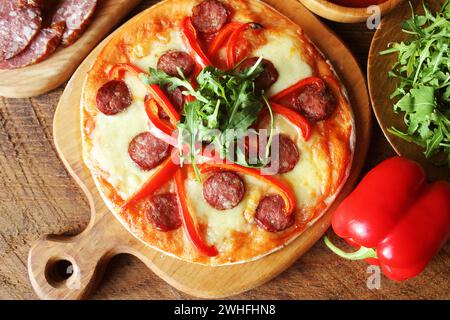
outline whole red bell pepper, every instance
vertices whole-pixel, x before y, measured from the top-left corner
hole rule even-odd
[[[351,253],[346,253],[338,248],[325,237],[325,242],[332,251],[345,258],[353,260],[366,259],[369,263],[379,265],[388,278],[399,281],[405,280],[421,273],[431,259],[446,242],[450,234],[450,185],[444,181],[440,181],[428,184],[423,170],[418,164],[403,157],[394,157],[384,161],[369,172],[362,180],[356,188],[339,206],[332,217],[332,226],[335,233],[353,246],[360,247],[358,251]]]

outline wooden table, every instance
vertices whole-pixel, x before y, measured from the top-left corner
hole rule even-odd
[[[77,234],[87,225],[89,218],[88,204],[82,192],[68,174],[58,158],[52,141],[52,124],[53,114],[64,86],[49,93],[32,99],[8,99],[0,97],[0,286],[0,299],[36,299],[28,279],[26,265],[29,246],[43,234]],[[267,284],[232,298],[241,299],[450,299],[450,244],[446,245],[421,276],[403,283],[395,283],[382,276],[380,289],[368,289],[366,283],[369,276],[366,263],[345,261],[330,252],[320,241],[289,269]],[[98,289],[92,298],[97,299],[190,299],[191,297],[174,289],[160,279],[135,258],[123,255],[112,260]],[[366,28],[365,24],[342,24],[326,22],[344,41],[356,55],[364,70],[366,66],[368,50],[373,33]],[[366,171],[382,160],[395,154],[378,128],[377,123],[373,123],[373,135],[365,170]],[[145,0],[129,17],[148,7],[158,0]]]

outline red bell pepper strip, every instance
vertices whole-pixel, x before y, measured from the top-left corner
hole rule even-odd
[[[252,176],[268,184],[279,192],[285,203],[286,215],[292,214],[296,206],[296,200],[295,195],[292,191],[290,187],[282,181],[278,179],[273,176],[267,175],[262,175],[257,169],[244,167],[236,164],[226,163],[209,163],[201,164],[199,166],[200,172],[203,173],[220,170],[224,170],[238,172]]]
[[[324,82],[321,78],[315,77],[308,77],[299,81],[293,85],[285,89],[279,93],[275,95],[270,98],[271,101],[278,101],[289,94],[298,90],[306,86],[311,84],[319,86],[324,86]]]
[[[212,257],[218,255],[218,250],[213,246],[209,246],[200,235],[192,217],[187,203],[187,198],[185,190],[183,174],[180,168],[175,173],[175,178],[176,190],[179,208],[181,215],[185,231],[194,247],[207,256]]]
[[[154,174],[144,184],[141,188],[128,199],[125,202],[122,206],[123,210],[127,208],[131,205],[151,194],[159,188],[163,183],[167,182],[179,167],[173,160],[171,157],[168,157],[156,170]]]
[[[369,263],[380,265],[384,273],[388,278],[399,281],[405,280],[419,274],[447,240],[450,234],[450,185],[443,181],[427,184],[424,171],[418,164],[403,157],[394,157],[384,161],[369,172],[363,179],[354,191],[342,202],[334,214],[332,220],[332,226],[335,233],[354,246],[360,246],[358,251],[351,253],[346,253],[339,249],[326,238],[326,243],[330,249],[342,257],[355,260],[370,258]]]
[[[279,114],[285,117],[292,123],[300,129],[302,135],[306,142],[309,138],[311,133],[311,126],[309,122],[302,116],[299,113],[292,109],[279,104],[274,102],[270,102],[271,110],[272,108],[273,113]]]
[[[254,29],[258,29],[263,27],[260,24],[252,22],[248,22],[250,23],[244,23],[231,32],[231,34],[227,43],[227,67],[230,69],[235,66],[237,62],[236,45],[243,32],[249,29],[249,28]]]
[[[210,57],[214,55],[222,46],[227,40],[231,34],[232,32],[241,27],[244,23],[238,22],[231,22],[226,25],[222,28],[214,39],[211,43],[208,50],[208,54]]]
[[[203,69],[204,67],[212,65],[205,53],[203,51],[198,41],[197,33],[193,25],[190,17],[187,17],[182,20],[181,30],[183,42],[191,56],[193,56],[198,65]]]
[[[173,130],[174,132],[174,127],[161,120],[158,114],[158,108],[154,99],[152,98],[147,98],[145,101],[145,110],[150,122],[150,132],[156,137],[170,145],[176,148],[178,147],[178,139],[172,135]]]
[[[169,117],[172,124],[176,126],[176,123],[180,121],[180,116],[172,104],[170,100],[161,89],[159,85],[153,84],[148,85],[144,84],[150,93],[153,99],[155,99],[157,103],[166,113]],[[121,63],[113,66],[109,73],[109,77],[112,79],[119,79],[123,78],[124,72],[130,72],[134,74],[139,77],[140,74],[146,74],[144,71],[137,67],[128,63]]]

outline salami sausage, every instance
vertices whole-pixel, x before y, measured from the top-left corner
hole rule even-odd
[[[182,94],[182,90],[178,87],[173,90],[169,90],[168,88],[164,88],[164,91],[166,95],[178,112],[182,110],[184,103],[184,95]],[[160,118],[165,120],[169,119],[169,117],[164,110],[160,108],[158,113]]]
[[[145,214],[147,218],[154,227],[158,230],[165,232],[178,229],[182,225],[182,221],[179,212],[178,207],[177,196],[174,194],[168,193],[166,194],[161,194],[153,196],[147,203],[145,209]]]
[[[97,0],[63,0],[57,9],[52,19],[52,23],[64,21],[66,24],[66,28],[62,40],[62,45],[67,46],[73,44],[80,37],[91,21],[94,14],[97,3]]]
[[[182,51],[176,51],[172,50],[163,54],[159,59],[157,65],[157,69],[161,70],[168,74],[168,75],[177,77],[179,76],[178,67],[182,72],[185,77],[190,75],[194,69],[195,63],[191,56],[187,53]]]
[[[276,169],[276,173],[282,174],[291,171],[295,167],[299,160],[300,155],[296,145],[288,136],[281,134],[278,135],[278,139],[274,139],[274,142],[278,140],[278,144],[274,143],[271,147],[271,156],[274,161],[272,161],[272,168]]]
[[[203,186],[203,198],[214,208],[220,210],[225,210],[230,209],[239,204],[243,197],[245,192],[245,188],[244,183],[238,174],[226,171],[213,173],[204,183]]]
[[[228,9],[218,0],[205,0],[193,8],[192,15],[192,22],[195,28],[200,32],[208,34],[214,33],[220,30],[224,26],[228,19],[229,13]]]
[[[23,67],[37,63],[45,59],[54,52],[60,43],[65,26],[64,22],[52,24],[52,27],[42,29],[38,34],[31,42],[28,47],[17,55],[10,59],[0,62],[0,69],[14,69]]]
[[[278,79],[279,75],[277,70],[271,61],[266,59],[262,59],[261,63],[264,68],[262,72],[255,80],[255,87],[259,90],[266,90],[272,86]],[[237,69],[238,71],[242,71],[249,68],[253,67],[258,60],[258,57],[252,57],[248,58],[241,63]]]
[[[29,45],[31,41],[38,33],[40,29],[42,21],[41,12],[39,8],[25,3],[20,3],[17,1],[0,1],[0,61],[10,59],[20,53]]]
[[[165,159],[169,156],[169,145],[163,141],[159,139],[154,136],[149,132],[142,132],[132,139],[131,143],[130,141],[128,152],[130,157],[141,169],[146,170],[151,170],[157,166]]]
[[[96,104],[99,111],[107,115],[114,115],[120,112],[130,106],[132,102],[131,94],[125,82],[121,80],[111,80],[104,84],[98,91],[96,97]]]
[[[265,197],[261,200],[257,207],[254,219],[257,225],[261,228],[269,232],[277,232],[282,231],[288,228],[294,224],[294,215],[286,215],[285,210],[285,204],[283,199],[281,196],[274,194]]]
[[[325,83],[319,86],[314,84],[308,85],[299,92],[292,95],[289,104],[308,119],[308,120],[316,122],[328,119],[332,114],[336,108],[337,102],[330,88]]]

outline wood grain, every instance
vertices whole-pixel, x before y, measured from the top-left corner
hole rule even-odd
[[[334,21],[344,23],[348,23],[363,22],[367,20],[373,13],[372,11],[368,11],[367,8],[357,8],[341,6],[331,2],[327,0],[299,0],[303,5],[316,14],[324,18]],[[388,0],[378,5],[380,15],[384,15],[388,13],[405,0]]]
[[[57,156],[52,141],[52,118],[59,98],[63,91],[62,87],[45,95],[30,99],[10,99],[0,98],[0,207],[0,299],[36,299],[26,272],[26,258],[31,244],[43,234],[77,234],[86,227],[90,217],[87,199],[67,172]],[[299,260],[279,276],[263,286],[231,298],[244,299],[450,299],[450,285],[448,281],[450,258],[450,245],[445,246],[420,277],[401,283],[395,283],[382,278],[380,290],[366,288],[366,263],[345,261],[330,253],[320,240]],[[97,299],[188,299],[193,298],[173,288],[162,280],[137,259],[125,254],[112,259],[97,290],[90,298]],[[342,38],[357,56],[361,66],[364,67],[372,34],[363,24],[342,24],[327,22],[330,28]],[[377,123],[373,121],[373,134],[364,171],[368,170],[380,161],[395,154],[380,130]],[[130,16],[157,2],[146,0]]]
[[[446,159],[446,155],[441,154],[440,158],[435,157],[427,160],[423,153],[425,149],[412,143],[406,141],[388,132],[388,128],[395,127],[405,132],[406,128],[403,117],[403,113],[396,114],[393,109],[393,101],[389,99],[389,94],[395,90],[398,80],[388,78],[388,72],[397,61],[397,54],[383,55],[378,54],[387,48],[390,42],[399,42],[408,40],[408,35],[401,31],[402,22],[410,17],[411,13],[409,3],[404,3],[394,12],[385,18],[375,34],[370,48],[368,66],[368,84],[372,103],[376,117],[386,137],[398,154],[403,155],[420,163],[426,171],[430,179],[435,180],[445,179],[450,181],[450,168],[444,164],[440,165],[434,165],[435,162],[442,162],[442,158]],[[423,12],[422,6],[423,2],[417,0],[412,2],[415,12]],[[429,3],[432,11],[437,10],[441,1],[437,0]]]
[[[79,40],[70,46],[66,48],[61,47],[47,59],[37,64],[22,68],[13,70],[0,70],[0,96],[15,98],[24,98],[36,96],[52,90],[67,81],[79,65],[90,52],[119,21],[142,0],[104,0],[99,2],[92,22],[89,27]]]

